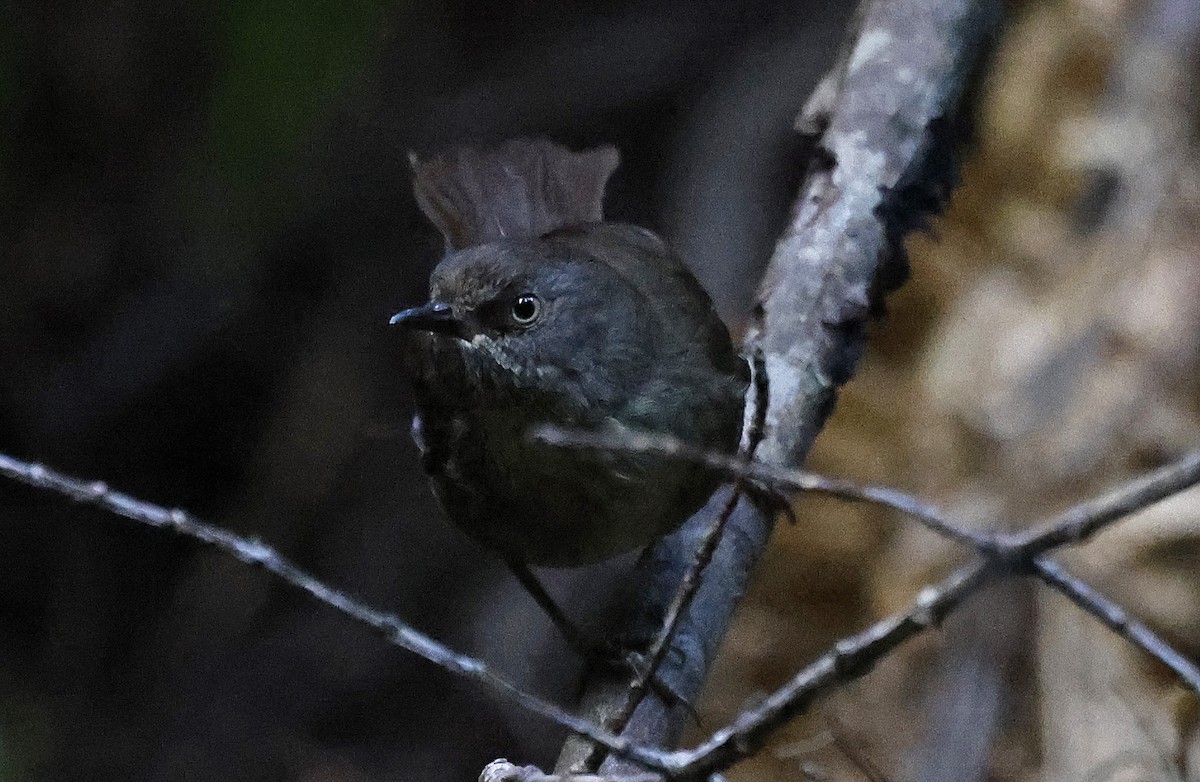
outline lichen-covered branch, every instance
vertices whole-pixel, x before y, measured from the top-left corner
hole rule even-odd
[[[902,282],[907,272],[902,240],[943,205],[956,180],[955,160],[969,88],[1000,21],[998,0],[877,0],[865,3],[838,64],[798,119],[798,128],[816,134],[816,153],[794,206],[790,224],[779,241],[760,288],[755,322],[747,338],[748,352],[762,352],[770,398],[748,402],[748,417],[758,401],[766,401],[765,434],[757,457],[772,465],[800,465],[833,407],[838,388],[851,377],[864,350],[868,320],[882,310],[884,296]],[[673,654],[658,675],[686,698],[697,699],[731,617],[771,532],[771,521],[746,501],[739,505],[688,614],[678,628]],[[712,510],[712,505],[677,534],[664,541],[639,563],[629,595],[632,605],[622,636],[637,640],[652,638],[681,573],[685,571]],[[686,718],[654,698],[647,698],[627,725],[625,735],[641,743],[671,745]],[[609,673],[590,680],[582,707],[594,720],[603,721],[624,703],[628,682]],[[595,759],[586,742],[570,740],[559,759],[559,770],[591,769]],[[618,760],[602,767],[615,774],[625,767]]]

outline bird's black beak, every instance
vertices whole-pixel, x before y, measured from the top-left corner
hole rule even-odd
[[[453,336],[463,338],[463,333],[462,323],[455,318],[451,307],[447,304],[436,301],[432,301],[424,305],[404,310],[392,316],[389,321],[389,325],[398,325],[406,328]]]

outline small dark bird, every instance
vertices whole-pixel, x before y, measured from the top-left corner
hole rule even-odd
[[[579,566],[646,545],[672,531],[704,504],[721,477],[703,466],[651,456],[556,448],[530,439],[529,431],[546,422],[560,427],[664,433],[707,449],[733,453],[738,445],[748,373],[704,290],[677,256],[655,233],[632,225],[603,222],[602,201],[607,181],[619,160],[610,146],[577,153],[545,140],[513,140],[492,151],[465,149],[447,157],[414,162],[416,202],[445,237],[448,253],[432,273],[429,303],[396,314],[390,322],[409,330],[414,338],[406,351],[417,409],[412,428],[436,494],[453,523],[521,570],[526,565]]]

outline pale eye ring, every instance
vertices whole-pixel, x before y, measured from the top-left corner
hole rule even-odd
[[[542,307],[540,299],[532,293],[525,293],[513,298],[510,310],[510,316],[515,323],[524,326],[530,325],[540,316]]]

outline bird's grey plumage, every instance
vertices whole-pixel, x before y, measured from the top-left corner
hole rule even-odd
[[[703,504],[719,480],[703,467],[656,457],[553,448],[529,440],[529,430],[541,423],[590,428],[623,428],[666,433],[704,447],[731,451],[738,445],[746,372],[705,292],[677,256],[655,234],[635,226],[598,222],[599,201],[612,166],[598,153],[572,153],[546,141],[521,141],[489,153],[474,151],[433,165],[416,163],[418,200],[454,249],[432,273],[430,305],[395,316],[405,325],[418,324],[407,355],[418,411],[414,429],[434,489],[451,519],[474,538],[510,558],[534,564],[570,566],[599,560],[649,543],[674,529]],[[528,202],[517,205],[528,221],[473,196],[467,211],[445,193],[465,193],[503,170],[499,199],[521,191]],[[536,317],[528,323],[514,321],[514,302],[521,297],[536,299]],[[505,226],[501,236],[472,221],[482,218]]]

